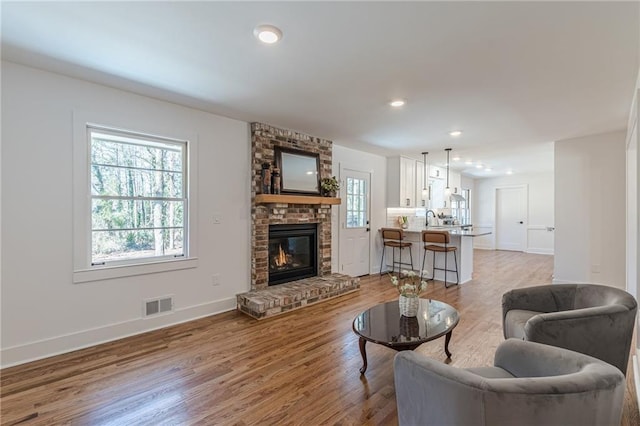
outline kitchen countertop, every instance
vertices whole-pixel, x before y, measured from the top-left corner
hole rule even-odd
[[[490,235],[492,233],[490,228],[480,228],[468,230],[462,230],[460,225],[455,225],[451,226],[423,227],[413,227],[405,229],[404,230],[405,233],[420,233],[424,230],[448,231],[450,235],[455,236],[477,237],[486,235]]]

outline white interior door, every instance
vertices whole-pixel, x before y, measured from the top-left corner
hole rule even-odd
[[[496,248],[500,250],[525,251],[526,225],[527,220],[526,215],[526,193],[527,191],[525,186],[516,186],[518,187],[496,188]]]
[[[370,189],[370,173],[353,170],[345,168],[341,170],[342,185],[341,194],[343,201],[341,205],[341,211],[340,248],[339,252],[340,264],[340,272],[354,277],[370,274],[370,227],[369,223]]]

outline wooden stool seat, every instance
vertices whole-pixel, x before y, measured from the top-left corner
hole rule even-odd
[[[436,252],[454,252],[458,249],[456,247],[446,246],[448,247],[436,245],[425,245],[423,249]]]
[[[457,263],[457,247],[453,246],[449,246],[450,242],[450,235],[448,231],[442,231],[426,230],[421,233],[423,243],[425,243],[421,273],[421,280],[423,275],[427,251],[433,251],[432,275],[430,279],[435,280],[435,270],[440,270],[444,271],[444,283],[446,288],[450,287],[447,283],[447,272],[455,272],[456,276],[455,286],[459,283],[459,279]],[[445,253],[445,263],[444,268],[439,268],[435,267],[435,253]],[[454,252],[455,270],[451,270],[447,268],[447,256],[449,252]]]
[[[382,270],[384,261],[385,249],[387,247],[392,247],[392,273],[394,273],[396,264],[399,267],[398,272],[400,272],[402,265],[411,266],[411,270],[413,270],[413,264],[411,251],[412,243],[410,242],[404,241],[404,231],[400,228],[382,228],[381,231],[383,246],[380,270],[380,274],[382,275]],[[405,248],[409,248],[410,259],[410,263],[402,262],[402,250]],[[395,249],[399,248],[399,261],[395,261]]]
[[[412,246],[412,244],[413,243],[409,242],[388,241],[387,241],[383,243],[385,245],[383,246],[394,247],[403,248]]]

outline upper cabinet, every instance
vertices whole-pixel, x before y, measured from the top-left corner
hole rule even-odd
[[[416,207],[416,161],[412,159],[404,157],[389,157],[387,160],[387,203],[388,207]]]
[[[430,197],[429,202],[429,209],[439,209],[447,207],[445,203],[445,180],[441,178],[430,178],[429,183],[429,193]]]
[[[424,163],[405,157],[387,157],[387,207],[403,207],[437,209],[447,208],[451,207],[450,200],[445,194],[447,175],[446,168],[435,166],[429,166],[427,170],[428,177],[427,182],[427,191],[423,192],[423,179],[425,171]],[[449,170],[449,185],[451,193],[462,194],[460,173],[455,173]]]
[[[424,163],[417,161],[416,164],[416,193],[415,197],[416,201],[416,207],[421,208],[429,208],[429,196],[428,189],[429,183],[423,181],[425,172],[424,167]],[[427,191],[423,191],[426,184]]]
[[[461,184],[461,177],[460,173],[454,172],[450,170],[449,184],[451,192],[452,193],[456,193],[460,195],[462,195]]]
[[[430,179],[431,178],[445,178],[446,170],[446,169],[439,168],[441,167],[431,165],[428,171]]]

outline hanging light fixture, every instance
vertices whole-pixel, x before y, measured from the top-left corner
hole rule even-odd
[[[447,170],[446,185],[445,192],[445,196],[448,197],[451,195],[451,191],[449,185],[449,169],[450,161],[449,159],[451,148],[447,148],[445,149],[447,156],[447,160],[446,164]]]
[[[428,193],[427,183],[428,179],[427,171],[428,167],[427,162],[427,158],[428,152],[422,152],[423,158],[423,180],[422,197],[424,201],[427,197]]]

